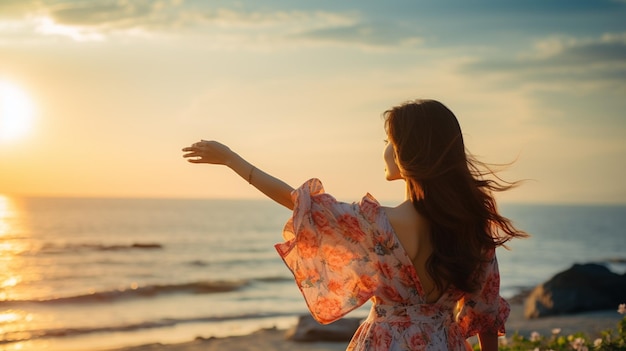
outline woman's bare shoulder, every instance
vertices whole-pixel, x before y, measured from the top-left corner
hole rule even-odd
[[[407,206],[406,202],[395,207],[382,207],[398,239],[411,259],[414,259],[418,252],[418,246],[428,238],[429,228],[428,224],[424,217],[419,214],[413,207],[410,201]]]

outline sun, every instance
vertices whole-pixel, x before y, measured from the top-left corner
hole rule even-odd
[[[0,80],[0,142],[8,142],[18,140],[26,136],[32,127],[34,116],[34,105],[26,92],[17,85],[5,80]]]

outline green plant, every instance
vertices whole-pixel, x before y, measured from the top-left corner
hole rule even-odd
[[[511,338],[500,338],[500,343],[499,350],[510,351],[541,351],[548,350],[559,351],[563,350],[590,351],[609,351],[626,350],[626,304],[620,304],[617,312],[625,316],[618,322],[616,330],[606,330],[601,333],[601,337],[592,341],[589,337],[582,332],[578,332],[567,336],[561,335],[561,331],[558,327],[552,330],[552,335],[548,336],[543,336],[536,332],[531,333],[530,337],[526,337],[516,333]]]

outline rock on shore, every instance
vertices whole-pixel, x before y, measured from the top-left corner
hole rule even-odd
[[[619,304],[626,302],[626,274],[621,275],[611,271],[603,265],[592,263],[586,264],[575,264],[570,268],[557,274],[549,280],[533,289],[525,301],[524,317],[529,318],[537,318],[547,316],[577,313],[589,311],[616,309]]]

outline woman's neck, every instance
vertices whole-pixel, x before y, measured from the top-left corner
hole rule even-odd
[[[409,185],[409,181],[405,181],[405,202],[407,201],[412,202],[412,199],[416,198],[419,199],[423,198],[423,192],[421,187],[418,183],[414,182],[413,183],[414,191],[418,193],[412,195],[411,191],[411,187]]]

